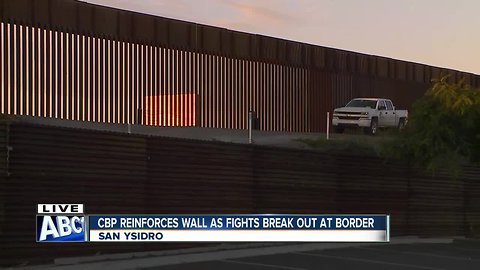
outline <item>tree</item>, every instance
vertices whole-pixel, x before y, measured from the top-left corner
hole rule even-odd
[[[448,75],[438,79],[433,81],[433,86],[426,92],[425,96],[414,103],[410,112],[408,125],[404,131],[400,133],[397,139],[393,140],[391,145],[387,149],[387,155],[408,160],[413,166],[425,168],[433,173],[441,168],[447,169],[452,176],[457,176],[462,170],[462,165],[468,162],[480,162],[480,91],[472,88],[462,80],[457,83],[448,83]]]

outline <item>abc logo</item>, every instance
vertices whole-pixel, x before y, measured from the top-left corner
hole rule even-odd
[[[46,241],[57,240],[76,241],[83,240],[84,236],[83,232],[84,224],[84,216],[40,216],[37,225],[37,229],[39,229],[38,237],[37,241]],[[62,239],[55,239],[60,238]]]

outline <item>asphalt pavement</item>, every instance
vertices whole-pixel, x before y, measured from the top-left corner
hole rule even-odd
[[[449,244],[414,244],[361,246],[337,249],[315,250],[263,256],[255,256],[243,258],[217,260],[195,263],[180,264],[157,267],[140,268],[146,270],[174,270],[207,269],[227,269],[236,270],[245,269],[258,270],[279,269],[299,270],[322,269],[354,269],[358,270],[397,269],[428,269],[432,270],[453,269],[457,270],[480,269],[480,242],[468,242],[456,241]]]
[[[188,250],[130,253],[56,259],[54,264],[22,266],[13,267],[12,269],[39,270],[51,269],[56,270],[112,269],[127,270],[134,269],[139,270],[179,270],[202,269],[219,269],[238,270],[242,269],[263,270],[276,270],[351,269],[359,270],[396,269],[461,270],[480,269],[480,240],[468,240],[461,238],[433,238],[401,237],[392,239],[390,243],[305,243],[251,244],[239,245],[227,244],[216,247],[203,248]]]

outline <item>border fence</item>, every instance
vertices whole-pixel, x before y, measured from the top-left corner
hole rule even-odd
[[[480,76],[431,66],[318,46],[137,13],[68,0],[0,0],[0,114],[27,115],[84,121],[170,126],[191,126],[217,128],[246,128],[248,111],[255,111],[259,119],[259,129],[266,130],[312,132],[325,131],[325,113],[355,97],[375,96],[390,98],[400,108],[409,108],[412,102],[426,91],[432,78],[438,77],[441,73],[450,74],[452,82],[463,78],[473,86],[480,86]]]
[[[115,252],[138,251],[180,248],[189,245],[170,243],[126,243],[121,245],[104,243],[48,244],[35,242],[35,225],[36,203],[84,202],[87,213],[154,214],[290,213],[294,214],[329,213],[359,214],[372,213],[391,213],[391,235],[450,236],[478,234],[480,227],[480,168],[470,166],[459,180],[454,180],[443,174],[433,176],[420,173],[399,162],[386,163],[381,158],[262,146],[245,144],[236,144],[118,133],[17,123],[2,124],[0,128],[0,261],[5,264],[56,258],[64,256],[76,256]]]

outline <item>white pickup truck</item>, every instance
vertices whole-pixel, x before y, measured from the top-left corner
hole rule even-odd
[[[355,98],[349,102],[343,107],[335,109],[333,114],[332,125],[337,133],[342,133],[344,129],[349,127],[364,128],[365,133],[375,135],[379,128],[388,127],[396,127],[401,129],[406,125],[408,118],[408,110],[396,110],[391,100],[379,98]]]

